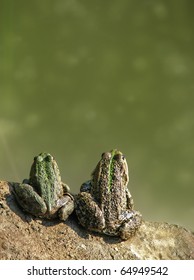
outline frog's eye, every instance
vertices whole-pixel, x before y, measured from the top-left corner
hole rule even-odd
[[[45,160],[49,162],[49,161],[53,160],[52,159],[51,155],[47,155],[45,158]]]
[[[121,161],[122,159],[124,161],[125,160],[125,156],[122,154],[116,154],[116,156],[115,154],[113,158],[117,161]]]
[[[123,155],[121,156],[122,160],[125,160],[126,159],[125,155]]]
[[[36,163],[43,160],[41,159],[40,155],[34,157],[34,162]]]
[[[113,159],[117,161],[121,160],[120,159],[120,155],[119,154],[115,154],[117,155],[114,155]]]
[[[103,152],[105,153],[102,153],[101,158],[104,159],[109,160],[111,157],[111,153],[107,152]]]

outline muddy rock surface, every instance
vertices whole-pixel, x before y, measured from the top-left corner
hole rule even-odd
[[[190,259],[194,260],[194,234],[182,227],[165,223],[150,222],[144,221],[135,236],[125,242],[119,238],[102,235],[89,232],[79,225],[75,214],[71,215],[65,223],[58,220],[49,220],[39,219],[23,212],[16,202],[13,195],[10,192],[10,182],[0,181],[0,259],[5,260],[38,259],[42,260],[47,259],[67,259],[71,260],[84,259],[129,259],[144,260],[149,259],[156,260],[161,259],[186,260]]]

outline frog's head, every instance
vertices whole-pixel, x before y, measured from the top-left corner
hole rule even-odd
[[[126,187],[128,183],[129,179],[128,172],[128,167],[126,159],[124,155],[119,150],[115,149],[114,149],[109,152],[104,152],[101,157],[101,159],[92,174],[94,184],[102,184],[108,186],[108,189],[111,189],[112,185],[119,181],[122,187]]]
[[[38,164],[38,163],[40,164],[44,162],[52,162],[53,160],[53,158],[49,153],[43,152],[38,155],[39,156],[34,157],[34,163]]]
[[[34,157],[34,161],[31,168],[30,175],[30,179],[34,184],[35,185],[39,185],[40,181],[41,183],[45,182],[45,184],[47,180],[54,180],[58,177],[59,178],[60,177],[58,167],[56,162],[53,157],[53,156],[48,153],[42,152],[44,153],[40,153],[38,156]]]
[[[126,187],[129,181],[128,169],[128,165],[125,157],[123,153],[116,149],[114,149],[109,152],[110,162],[110,175],[111,173],[114,181],[114,177],[118,178],[117,179],[121,178],[123,187]]]

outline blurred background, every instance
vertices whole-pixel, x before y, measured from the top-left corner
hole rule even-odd
[[[20,182],[29,176],[29,172],[34,156],[44,151],[51,153],[58,162],[62,178],[71,188],[72,192],[78,192],[81,184],[90,178],[91,172],[95,167],[103,152],[116,148],[124,153],[128,161],[130,176],[129,188],[135,201],[135,208],[143,213],[144,219],[152,221],[164,221],[181,225],[194,230],[194,72],[194,19],[193,14],[194,2],[190,0],[110,0],[58,0],[26,1],[0,0],[0,173],[0,179]]]

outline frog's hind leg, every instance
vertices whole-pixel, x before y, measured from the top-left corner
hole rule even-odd
[[[63,198],[58,201],[58,205],[62,206],[61,207],[58,212],[59,218],[64,221],[65,221],[74,210],[74,199],[72,195],[66,193]]]
[[[84,192],[80,192],[77,196],[75,200],[75,208],[76,214],[81,225],[85,227],[90,230],[100,232],[104,229],[105,225],[105,222],[102,211],[98,205],[93,199],[90,193]]]
[[[47,210],[47,207],[45,203],[41,197],[34,191],[33,187],[28,184],[23,183],[21,184],[13,184],[12,189],[13,192],[19,205],[27,212],[28,212],[36,216],[41,216],[45,214]]]
[[[123,240],[126,240],[133,236],[140,226],[142,222],[142,218],[141,214],[137,211],[126,211],[125,216],[126,216],[125,219],[122,224],[119,230],[120,236]]]

